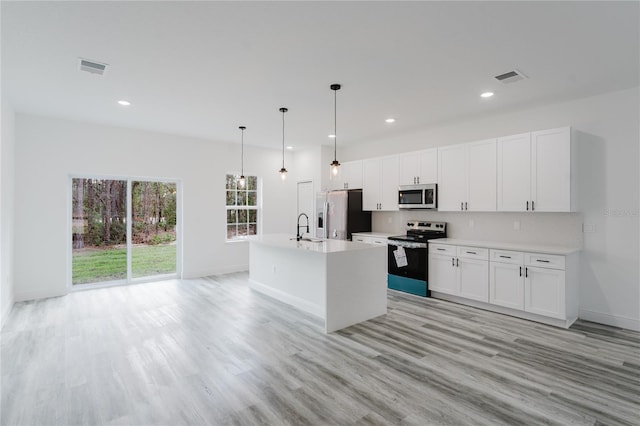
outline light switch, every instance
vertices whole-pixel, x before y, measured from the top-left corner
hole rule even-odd
[[[596,225],[594,224],[583,224],[583,233],[595,233],[596,231]]]

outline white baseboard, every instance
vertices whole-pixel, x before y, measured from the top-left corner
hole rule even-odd
[[[1,307],[0,325],[0,329],[3,327],[13,308],[14,302],[13,295],[10,295],[4,306]]]
[[[64,296],[68,294],[68,289],[58,290],[53,291],[51,290],[37,291],[33,291],[18,293],[15,294],[14,299],[15,302],[29,301],[34,300],[56,297]]]
[[[312,303],[300,298],[278,290],[254,280],[249,279],[249,286],[254,290],[280,301],[295,307],[303,311],[323,319],[325,318],[325,311],[323,307]]]
[[[589,321],[636,331],[640,331],[640,319],[629,318],[627,317],[603,313],[580,308],[579,313],[579,318],[583,320]]]
[[[217,275],[238,272],[249,271],[249,264],[241,264],[239,265],[230,265],[213,269],[197,271],[193,272],[183,272],[183,279],[194,279],[213,275]]]

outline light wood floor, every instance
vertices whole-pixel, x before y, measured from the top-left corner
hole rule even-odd
[[[127,425],[274,424],[413,424],[417,425],[578,424],[640,424],[640,334],[580,321],[568,331],[445,302],[415,297],[390,291],[388,315],[326,336],[319,320],[248,289],[246,273],[240,273],[195,280],[152,283],[74,293],[65,297],[17,304],[2,331],[2,425],[122,424]]]

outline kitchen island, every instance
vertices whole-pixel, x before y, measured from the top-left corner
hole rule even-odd
[[[387,313],[387,305],[386,258],[387,254],[386,247],[340,240],[297,241],[289,235],[270,234],[250,238],[250,287],[255,290],[321,318],[325,321],[325,332],[329,333]]]

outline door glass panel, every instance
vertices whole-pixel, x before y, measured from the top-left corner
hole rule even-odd
[[[131,261],[132,278],[137,278],[165,274],[171,274],[177,272],[176,261],[177,257],[176,234],[177,213],[176,208],[176,184],[164,182],[132,181],[132,231],[131,240],[132,244]]]
[[[126,204],[127,182],[120,180],[82,179],[72,179],[72,285],[122,280],[127,279],[126,224]]]

